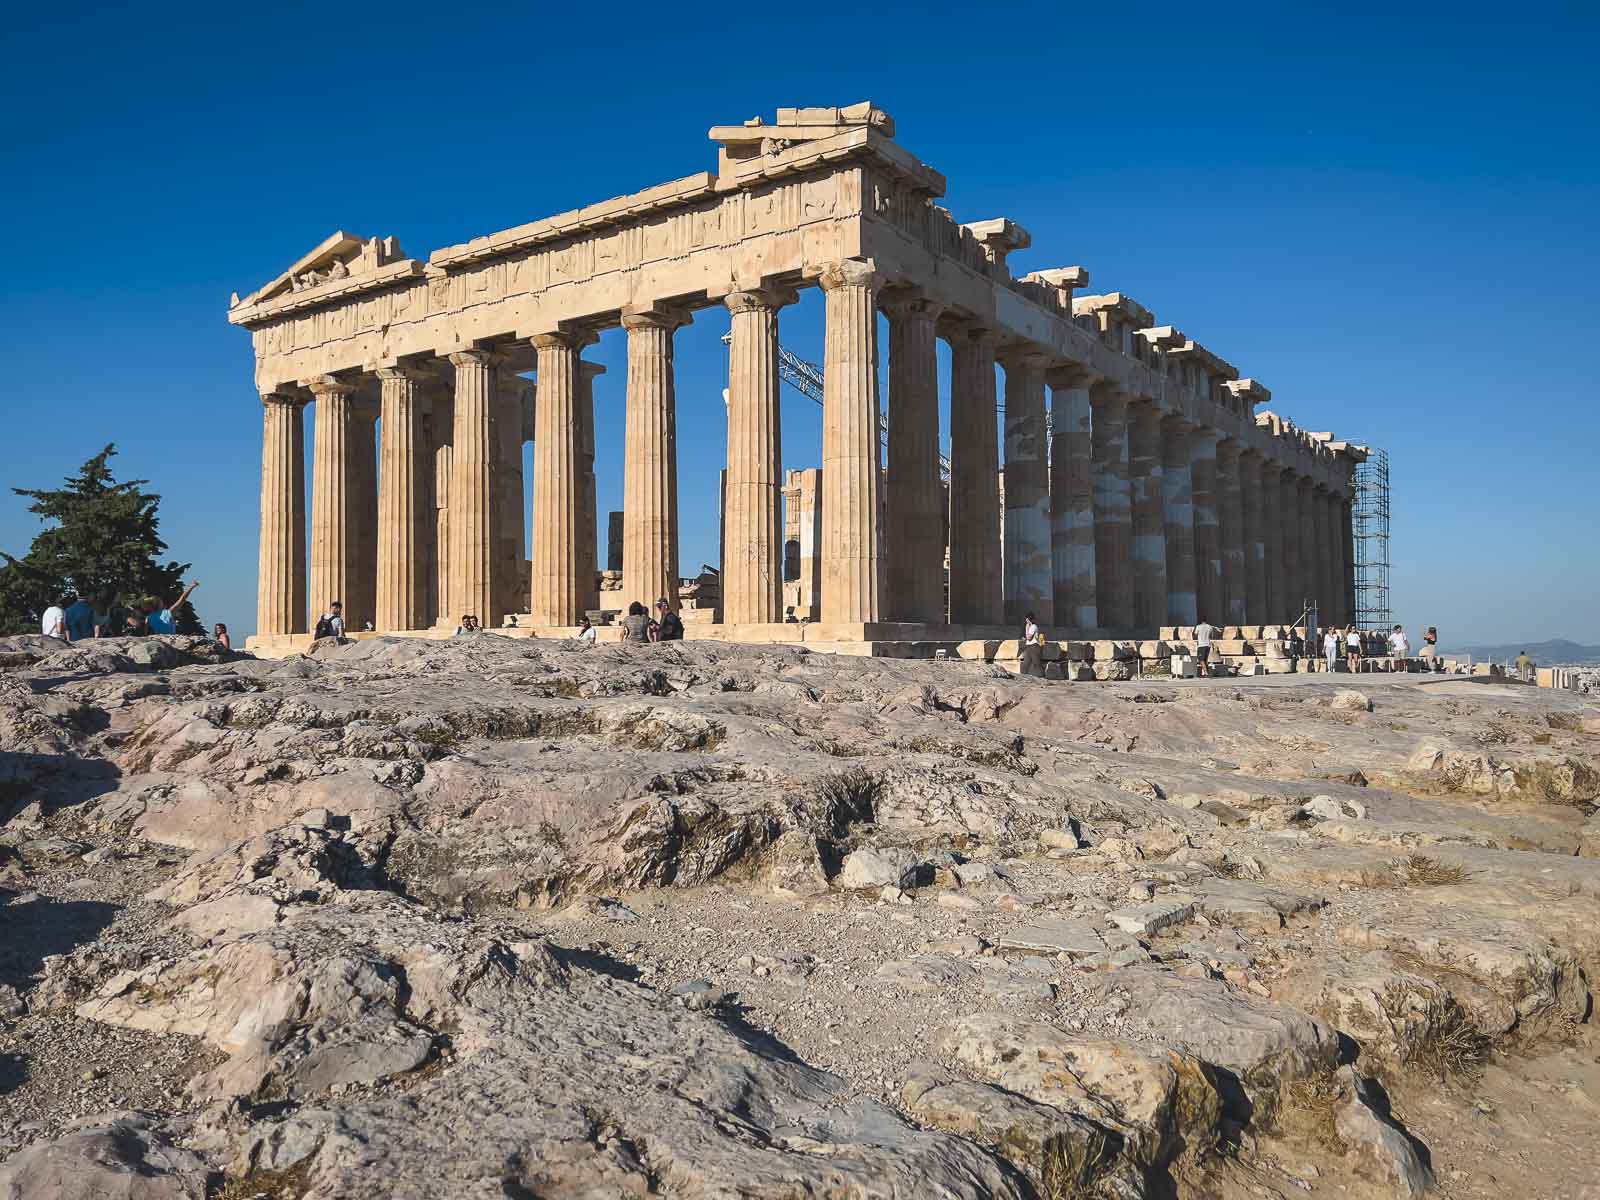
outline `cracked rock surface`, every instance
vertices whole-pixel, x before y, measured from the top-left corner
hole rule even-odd
[[[225,654],[199,639],[119,639],[66,649],[40,638],[0,638],[0,1200],[102,1195],[144,1200],[342,1200],[357,1197],[918,1197],[1577,1196],[1599,1174],[1600,1046],[1591,1020],[1600,953],[1600,724],[1580,696],[1420,676],[1064,683],[1015,677],[984,663],[880,660],[704,642],[636,648],[483,637],[440,642],[377,638],[276,662]]]

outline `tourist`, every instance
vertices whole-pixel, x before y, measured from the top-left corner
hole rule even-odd
[[[1409,643],[1401,624],[1396,624],[1393,628],[1389,638],[1389,647],[1391,656],[1398,659],[1404,659],[1409,657]]]
[[[146,614],[146,623],[150,633],[170,635],[176,632],[175,610],[182,605],[199,585],[198,581],[193,581],[181,592],[178,598],[169,605],[161,606],[159,601],[154,602],[151,610]]]
[[[142,637],[148,632],[144,616],[139,604],[135,604],[126,611],[124,615],[122,632],[123,636]]]
[[[214,625],[213,634],[213,639],[225,649],[231,651],[232,649],[231,639],[226,624],[218,622]]]
[[[635,601],[630,603],[627,613],[622,622],[623,643],[646,644],[651,641],[651,622],[642,603]]]
[[[577,639],[582,643],[592,645],[597,643],[597,631],[587,615],[581,617]]]
[[[1196,669],[1197,677],[1210,677],[1209,664],[1212,646],[1212,640],[1216,630],[1209,622],[1201,621],[1193,629],[1196,643]]]
[[[74,642],[92,639],[95,628],[93,607],[81,596],[73,595],[69,604],[65,607],[64,618],[70,640]]]
[[[482,632],[479,620],[475,614],[464,614],[455,632],[455,636],[464,636]]]
[[[1045,676],[1043,652],[1046,639],[1043,632],[1034,622],[1030,613],[1026,620],[1025,627],[1033,631],[1023,642],[1020,653],[1022,674],[1041,678]]]
[[[46,608],[41,618],[41,631],[44,636],[67,642],[71,641],[65,618],[65,609],[71,602],[71,597],[67,596]]]
[[[1361,654],[1361,636],[1353,622],[1347,627],[1345,634],[1347,668],[1351,674],[1359,673]]]
[[[670,607],[667,599],[663,597],[656,602],[657,615],[655,640],[659,641],[682,640],[684,636],[684,627],[681,619]]]
[[[102,593],[95,601],[92,615],[95,639],[114,636],[120,631],[121,617],[118,606],[109,594]]]
[[[1022,640],[1024,644],[1032,643],[1040,631],[1033,613],[1029,612],[1025,616],[1023,626]]]
[[[1424,636],[1424,653],[1429,654],[1436,654],[1438,638],[1436,627],[1428,626]]]
[[[793,606],[788,606],[785,610],[785,619],[784,623],[789,624],[798,624],[799,622]]]
[[[343,642],[345,634],[345,623],[341,601],[333,600],[327,610],[319,617],[314,630],[313,639],[318,640],[331,637]]]
[[[1330,626],[1325,632],[1323,642],[1323,648],[1327,672],[1331,674],[1336,672],[1338,662],[1341,652],[1341,638],[1338,630]]]
[[[1515,665],[1518,676],[1525,681],[1532,681],[1535,665],[1534,661],[1529,657],[1525,649],[1520,652],[1515,661]]]

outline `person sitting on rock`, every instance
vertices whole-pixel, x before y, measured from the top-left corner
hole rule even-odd
[[[146,622],[150,633],[170,635],[176,633],[176,621],[175,612],[188,598],[199,585],[199,581],[192,581],[188,585],[174,601],[162,607],[159,602],[147,613]]]
[[[597,643],[597,631],[587,615],[581,618],[577,638],[582,644],[592,645]]]
[[[460,623],[455,631],[455,636],[463,636],[481,632],[478,618],[472,614],[463,614]]]
[[[622,622],[622,642],[633,644],[647,644],[651,641],[650,630],[651,623],[647,612],[642,603],[635,601],[630,603],[625,617]]]
[[[657,616],[656,620],[657,630],[655,641],[683,640],[684,635],[684,627],[680,617],[671,609],[666,598],[662,596],[656,603]]]

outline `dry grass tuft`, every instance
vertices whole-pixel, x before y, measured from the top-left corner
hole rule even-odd
[[[1362,870],[1359,880],[1359,886],[1370,889],[1394,889],[1403,886],[1402,882],[1392,872],[1370,869]]]
[[[1346,1099],[1343,1085],[1334,1072],[1322,1072],[1293,1080],[1286,1086],[1275,1123],[1286,1132],[1305,1136],[1334,1153],[1342,1153],[1345,1147],[1336,1125],[1338,1110]]]
[[[1459,1004],[1452,1000],[1447,1002],[1438,1019],[1418,1026],[1414,1034],[1405,1040],[1400,1049],[1402,1061],[1422,1069],[1441,1082],[1454,1078],[1474,1080],[1479,1076],[1491,1050],[1491,1039],[1480,1031]]]
[[[1406,883],[1417,886],[1436,886],[1460,884],[1472,876],[1472,872],[1457,864],[1447,863],[1421,854],[1412,854],[1405,863]]]
[[[1058,1133],[1045,1141],[1041,1167],[1042,1183],[1039,1194],[1043,1200],[1088,1200],[1098,1194],[1097,1181],[1116,1152],[1108,1137],[1086,1140]]]

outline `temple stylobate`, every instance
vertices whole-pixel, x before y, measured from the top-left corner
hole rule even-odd
[[[946,180],[897,144],[888,114],[866,105],[778,110],[776,119],[712,128],[718,168],[410,259],[393,240],[335,234],[263,288],[231,304],[229,322],[251,330],[263,415],[258,644],[267,649],[303,645],[315,613],[341,598],[352,627],[424,634],[452,629],[465,612],[492,628],[514,613],[523,632],[567,631],[601,605],[595,480],[594,377],[605,369],[582,356],[606,328],[624,328],[627,351],[621,603],[678,594],[675,332],[706,309],[731,322],[719,621],[691,624],[691,634],[757,640],[782,633],[786,555],[778,375],[781,311],[806,287],[825,295],[822,460],[805,559],[817,588],[806,615],[839,641],[987,634],[1032,614],[1058,632],[1153,635],[1160,625],[1291,623],[1311,600],[1328,623],[1353,617],[1351,498],[1362,449],[1264,412],[1268,390],[1122,293],[1088,295],[1082,267],[1012,273],[1010,258],[1031,245],[1028,232],[1006,218],[960,223],[938,203]],[[949,480],[941,478],[939,339],[950,344]],[[888,329],[888,396],[879,398],[879,314]],[[316,404],[308,522],[304,416]],[[533,442],[532,479],[523,479],[523,443]],[[887,399],[888,455],[881,452],[882,400]]]

